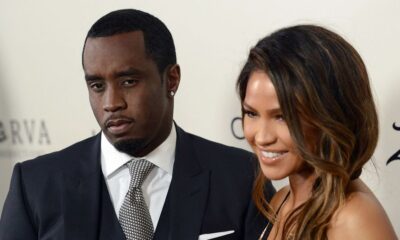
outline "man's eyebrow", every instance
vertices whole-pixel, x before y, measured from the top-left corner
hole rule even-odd
[[[115,77],[134,76],[137,75],[141,75],[142,73],[142,72],[136,69],[131,68],[126,70],[116,72],[115,75]]]
[[[129,68],[129,69],[116,72],[115,74],[114,72],[114,77],[118,77],[135,76],[139,76],[143,74],[143,72],[139,70],[131,68]],[[103,80],[103,78],[99,76],[90,74],[85,74],[85,80],[88,81],[94,81]]]
[[[85,79],[87,82],[91,81],[95,81],[103,79],[102,78],[96,75],[85,74]]]

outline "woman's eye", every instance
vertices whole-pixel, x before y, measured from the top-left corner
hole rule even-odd
[[[256,115],[257,114],[251,111],[245,110],[243,110],[244,115],[250,118],[254,118]]]
[[[285,121],[283,114],[278,114],[277,116],[276,114],[276,119],[280,121]]]

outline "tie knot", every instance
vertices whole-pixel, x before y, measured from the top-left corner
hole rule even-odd
[[[138,160],[133,160],[127,163],[131,177],[131,181],[130,186],[133,187],[140,187],[147,176],[151,171],[154,167],[154,164],[144,159],[140,159]]]

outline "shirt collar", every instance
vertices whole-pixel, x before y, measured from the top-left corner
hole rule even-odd
[[[110,143],[102,131],[101,138],[101,164],[104,177],[108,177],[122,167],[128,162],[133,159],[141,159],[145,159],[152,163],[156,166],[163,170],[172,175],[174,161],[175,159],[176,140],[177,138],[176,129],[174,124],[172,124],[171,132],[170,133],[166,140],[155,149],[147,155],[143,157],[139,158],[132,157],[128,154],[119,151]]]

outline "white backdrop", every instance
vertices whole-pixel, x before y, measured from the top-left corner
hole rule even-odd
[[[182,81],[176,97],[175,118],[178,124],[186,130],[216,141],[248,149],[245,142],[234,137],[231,128],[232,120],[240,115],[240,105],[234,87],[236,78],[250,48],[260,38],[281,27],[302,23],[311,23],[323,25],[341,34],[359,51],[365,62],[369,71],[379,111],[381,132],[378,147],[375,153],[375,166],[368,164],[362,177],[376,194],[388,213],[398,234],[400,234],[400,213],[398,205],[400,198],[400,190],[397,186],[400,172],[400,132],[393,129],[393,124],[400,126],[399,96],[400,86],[400,66],[398,58],[400,54],[400,0],[300,0],[296,1],[284,0],[234,1],[230,0],[162,1],[63,1],[41,0],[36,1],[0,0],[0,212],[8,189],[12,167],[15,163],[52,151],[63,148],[98,131],[98,127],[91,113],[81,66],[81,50],[85,35],[92,23],[107,12],[121,8],[137,8],[151,13],[163,20],[172,32],[176,44],[178,60],[182,70]],[[242,135],[237,121],[233,126],[235,135]],[[395,160],[386,165],[391,156]],[[278,188],[282,183],[275,183]]]

